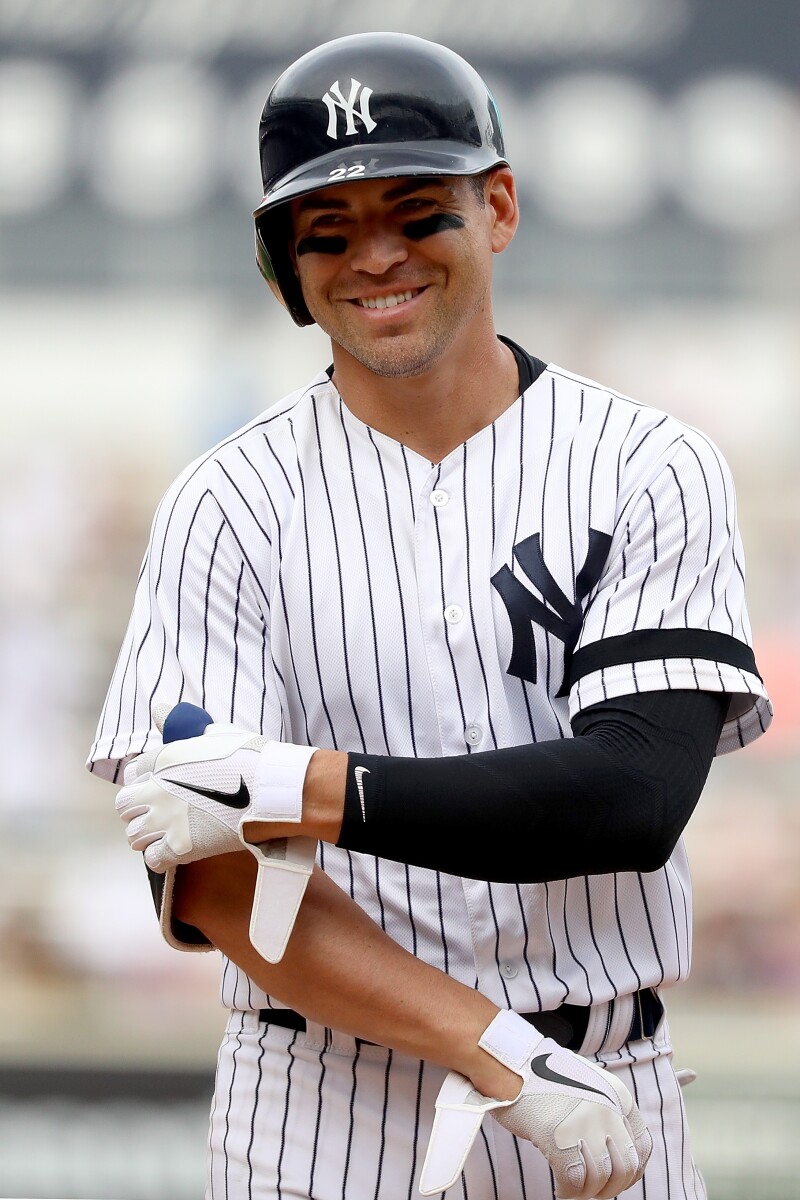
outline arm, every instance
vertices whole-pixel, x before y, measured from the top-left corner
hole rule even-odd
[[[210,853],[205,860],[185,858],[196,850],[206,853],[222,838],[230,846],[231,830],[218,810],[238,809],[242,797],[255,789],[257,813],[302,813],[303,780],[284,759],[297,753],[295,746],[277,747],[261,737],[209,725],[203,712],[204,734],[171,742],[169,723],[188,707],[179,705],[164,725],[164,750],[149,763],[140,763],[141,778],[120,792],[138,843],[137,822],[171,814],[167,823],[175,842],[171,855],[184,855],[186,868],[177,878],[173,912],[179,920],[199,928],[262,986],[318,1021],[452,1067],[441,1089],[420,1188],[425,1195],[445,1191],[457,1177],[486,1112],[514,1133],[533,1142],[547,1156],[562,1195],[623,1191],[641,1175],[652,1147],[650,1136],[627,1090],[600,1068],[546,1038],[516,1013],[500,1011],[482,996],[401,950],[320,872],[311,875],[309,895],[287,953],[269,967],[254,949],[250,911],[259,907],[252,860],[241,868],[239,854]],[[150,849],[152,836],[167,849],[169,834],[153,827],[143,836]],[[186,803],[173,794],[192,791],[198,800]],[[174,778],[181,768],[204,781]],[[307,749],[302,753],[306,764],[314,753]],[[536,1065],[551,1062],[548,1074]]]
[[[302,833],[361,852],[470,877],[502,882],[535,882],[626,870],[652,871],[666,863],[697,802],[711,764],[728,704],[728,696],[712,693],[679,691],[644,693],[594,705],[574,718],[574,738],[442,759],[399,759],[319,750],[311,760],[303,791],[303,820],[299,826],[254,825],[248,840]]]
[[[598,704],[575,716],[575,738],[444,759],[394,759],[283,745],[227,727],[211,725],[209,715],[189,705],[177,706],[164,728],[165,742],[177,741],[158,755],[140,760],[126,772],[126,785],[116,801],[133,849],[143,850],[149,866],[174,878],[174,867],[235,850],[243,839],[261,863],[250,932],[253,943],[271,963],[281,959],[312,869],[316,839],[335,842],[352,850],[487,881],[534,882],[628,870],[653,871],[666,863],[697,801],[711,763],[728,703],[726,695],[677,691],[634,695]],[[203,736],[168,726],[187,708],[202,721]],[[167,934],[170,929],[171,882],[168,903],[158,904]],[[249,803],[240,821],[239,791]],[[208,780],[216,778],[219,786],[209,791]]]
[[[390,938],[320,870],[314,870],[284,956],[279,964],[269,964],[251,947],[248,930],[257,863],[250,854],[240,853],[217,856],[187,865],[179,873],[173,912],[179,919],[202,930],[209,940],[242,968],[259,987],[312,1020],[463,1073],[485,1094],[506,1098],[516,1095],[520,1085],[513,1074],[479,1048],[478,1040],[499,1009],[485,997],[411,955]]]
[[[185,865],[175,876],[172,914],[186,926],[198,931],[242,968],[262,989],[317,1022],[460,1071],[487,1094],[510,1099],[519,1088],[513,1073],[478,1047],[480,1036],[499,1011],[489,1000],[408,953],[384,933],[366,914],[319,869],[313,869],[288,947],[278,963],[270,964],[252,946],[249,928],[257,866],[252,856],[236,852],[219,854]],[[202,736],[212,723],[207,712],[184,703],[171,710],[154,712],[166,746]]]
[[[433,1127],[420,1181],[422,1195],[440,1194],[455,1182],[487,1112],[515,1135],[533,1142],[548,1159],[559,1196],[617,1195],[641,1177],[653,1146],[650,1135],[627,1089],[612,1074],[547,1039],[514,1012],[502,1011],[480,994],[402,950],[319,870],[312,878],[283,962],[270,967],[251,947],[248,935],[254,865],[249,855],[234,854],[196,862],[183,871],[175,902],[180,919],[196,924],[260,985],[314,1020],[451,1068],[437,1098]],[[543,1061],[551,1067],[546,1079],[536,1066]]]

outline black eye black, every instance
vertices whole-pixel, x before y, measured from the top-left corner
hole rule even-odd
[[[404,225],[404,232],[406,237],[414,241],[420,241],[437,233],[464,228],[465,222],[463,218],[454,213],[442,212],[434,212],[409,221]]]

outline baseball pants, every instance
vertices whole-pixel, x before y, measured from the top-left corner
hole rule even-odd
[[[446,1073],[440,1068],[311,1024],[304,1033],[264,1023],[255,1012],[232,1011],[221,1048],[210,1125],[210,1154],[206,1200],[412,1200],[418,1196],[418,1181],[429,1138],[436,1096]],[[596,1057],[619,1075],[631,1091],[653,1135],[654,1149],[643,1180],[623,1194],[627,1200],[707,1200],[703,1180],[693,1161],[681,1090],[674,1074],[667,1022],[663,1019],[653,1037],[625,1043],[619,1050]],[[487,1116],[471,1151],[461,1179],[442,1196],[449,1200],[554,1200],[552,1177],[545,1159],[531,1144],[518,1140]]]

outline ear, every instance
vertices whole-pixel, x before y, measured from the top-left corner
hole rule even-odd
[[[501,253],[512,240],[519,221],[519,210],[514,177],[509,167],[504,166],[496,169],[488,178],[486,186],[486,203],[492,219],[492,253]]]

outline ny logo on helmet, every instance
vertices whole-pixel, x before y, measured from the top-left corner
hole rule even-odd
[[[368,134],[376,127],[376,122],[372,119],[369,109],[369,101],[373,93],[372,89],[351,78],[349,97],[345,99],[337,79],[322,98],[328,110],[327,136],[338,141],[338,130],[337,107],[346,114],[345,136],[356,135],[355,118],[359,116]],[[359,106],[358,113],[356,109],[357,101]]]

